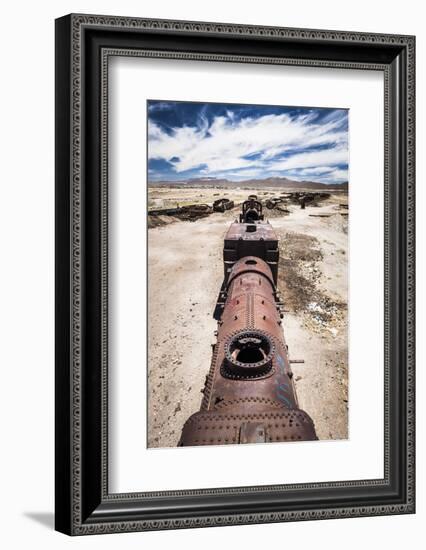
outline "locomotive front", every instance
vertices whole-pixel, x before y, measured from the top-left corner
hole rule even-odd
[[[313,422],[307,413],[299,408],[286,344],[282,328],[282,305],[276,289],[278,260],[278,239],[270,224],[263,220],[262,204],[252,195],[243,205],[240,221],[232,224],[225,237],[224,256],[225,274],[214,316],[218,321],[217,340],[213,347],[211,366],[206,379],[200,411],[192,415],[186,422],[178,446],[187,446],[310,440],[317,439]]]

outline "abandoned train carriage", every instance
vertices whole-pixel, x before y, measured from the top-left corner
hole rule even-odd
[[[255,196],[251,196],[243,204],[240,221],[232,223],[225,237],[224,248],[224,262],[225,274],[214,315],[218,322],[217,340],[213,347],[211,367],[206,379],[201,409],[186,421],[179,442],[180,446],[210,445],[286,441],[307,440],[317,439],[313,422],[307,413],[299,409],[290,364],[287,347],[282,329],[282,305],[276,288],[278,261],[278,239],[271,225],[263,219],[262,206]]]

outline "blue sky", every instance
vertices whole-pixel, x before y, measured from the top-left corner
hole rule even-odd
[[[150,181],[169,180],[182,180],[201,177],[225,178],[235,181],[273,177],[286,177],[297,180],[308,180],[331,184],[348,181],[348,110],[340,109],[183,102],[148,100],[148,177]]]

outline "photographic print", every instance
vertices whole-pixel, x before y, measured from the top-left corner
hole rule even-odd
[[[149,100],[147,104],[148,216],[148,447],[166,447],[344,439],[348,438],[348,163],[348,109]]]
[[[79,535],[415,513],[414,299],[415,36],[91,15],[70,14],[55,21],[55,529],[70,535]],[[237,467],[217,468],[221,458]],[[291,464],[291,468],[262,467],[268,464]]]
[[[415,201],[415,36],[76,14],[55,20],[55,529],[70,535],[79,535],[415,513],[414,217]],[[219,458],[238,467],[217,468]]]

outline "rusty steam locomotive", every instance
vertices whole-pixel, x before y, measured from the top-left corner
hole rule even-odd
[[[239,220],[231,224],[224,239],[224,279],[213,315],[218,322],[217,340],[213,347],[211,366],[206,379],[200,411],[192,415],[184,425],[178,446],[211,445],[268,442],[278,442],[317,439],[314,423],[307,413],[299,409],[288,352],[282,328],[283,306],[277,290],[278,260],[279,256],[278,239],[271,225],[263,219],[262,204],[252,194],[243,204]]]

